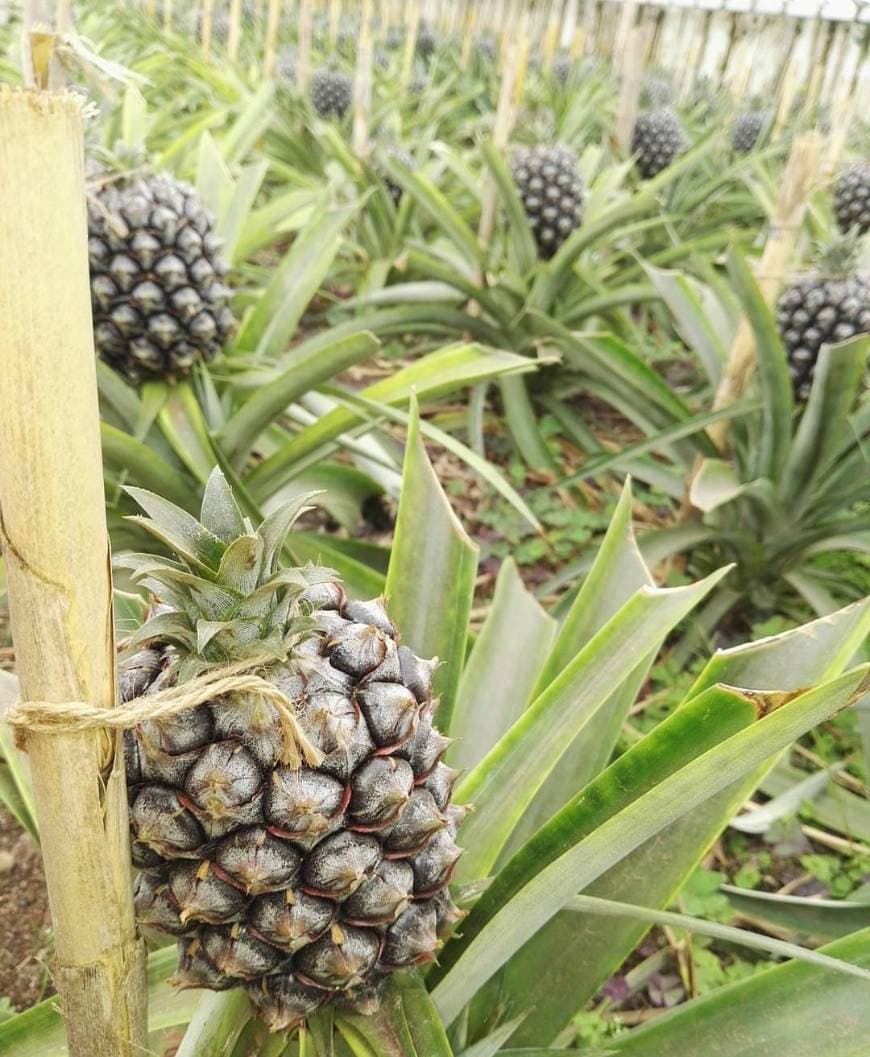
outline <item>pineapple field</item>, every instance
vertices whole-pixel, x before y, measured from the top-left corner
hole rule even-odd
[[[0,1056],[21,1057],[870,1057],[870,6],[862,0],[195,0],[0,0],[0,744]]]

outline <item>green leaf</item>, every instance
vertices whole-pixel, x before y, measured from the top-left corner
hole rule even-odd
[[[791,420],[793,412],[792,389],[785,355],[772,313],[766,304],[756,281],[745,259],[735,247],[729,249],[727,261],[729,274],[754,336],[758,377],[763,398],[762,413],[762,427],[757,462],[753,476],[778,481],[785,464],[791,439]]]
[[[483,349],[475,345],[458,344],[445,347],[422,358],[362,391],[362,397],[393,405],[407,403],[415,390],[419,398],[436,398],[464,386],[504,374],[531,370],[534,365],[527,359],[509,353]],[[263,499],[292,477],[297,466],[330,448],[341,434],[359,425],[363,418],[358,412],[342,407],[330,412],[292,438],[282,449],[267,458],[248,474],[247,481],[254,495]]]
[[[158,492],[173,502],[190,510],[197,507],[197,490],[190,478],[155,454],[150,447],[128,434],[102,421],[100,427],[104,466],[116,473],[125,475],[151,491]]]
[[[526,706],[540,668],[550,650],[557,626],[525,588],[513,560],[509,557],[501,564],[488,614],[462,673],[451,729],[455,741],[448,754],[448,760],[453,767],[466,768],[476,765],[519,716]]]
[[[736,912],[754,921],[767,922],[777,927],[786,929],[797,935],[811,937],[838,938],[863,928],[870,928],[870,903],[862,903],[845,900],[821,899],[814,897],[803,897],[739,888],[732,885],[723,885],[721,889]]]
[[[399,973],[392,977],[384,995],[380,1009],[371,1016],[343,1013],[336,1017],[336,1027],[358,1057],[452,1057],[452,1052],[437,1012],[428,993],[416,975]]]
[[[672,1057],[676,1055],[702,1053],[707,1057],[756,1057],[775,1047],[776,1052],[795,1057],[861,1057],[866,1050],[866,1040],[870,1035],[870,989],[865,981],[811,965],[796,962],[775,967],[682,1006],[609,1043],[619,1057]],[[822,948],[822,953],[867,969],[870,965],[870,930],[866,929]]]
[[[224,1057],[235,1043],[239,1034],[251,1016],[251,1007],[246,994],[241,988],[228,991],[208,994],[200,998],[199,1004],[176,1053],[176,1057]]]
[[[312,349],[307,341],[293,349],[282,373],[268,384],[261,387],[240,407],[221,432],[220,441],[227,454],[236,457],[236,461],[245,455],[262,431],[296,399],[349,367],[374,355],[380,344],[373,334],[364,331],[338,339],[324,346],[320,341]]]
[[[441,662],[435,676],[434,689],[440,700],[438,715],[439,727],[448,732],[466,650],[468,618],[473,596],[479,550],[468,537],[449,504],[429,461],[420,435],[417,405],[412,401],[411,419],[407,438],[402,489],[386,586],[389,611],[405,643],[424,658],[437,657]]]
[[[267,287],[243,325],[235,342],[236,349],[251,350],[261,357],[276,356],[283,352],[294,333],[300,318],[325,277],[340,246],[344,226],[356,211],[356,206],[319,210],[297,235],[280,264],[274,271]]]
[[[728,348],[720,333],[722,320],[712,321],[702,301],[701,286],[697,281],[683,273],[646,265],[645,270],[675,318],[678,331],[688,346],[696,352],[712,385],[717,385],[723,364],[727,360]]]
[[[870,666],[864,666],[796,697],[757,723],[735,734],[656,785],[572,847],[539,873],[479,932],[435,990],[435,999],[446,1023],[452,1022],[472,995],[569,900],[626,855],[688,811],[762,765],[774,753],[816,725],[852,703],[866,688]],[[741,696],[738,692],[719,690],[708,693]]]
[[[574,897],[568,905],[568,910],[614,918],[633,918],[646,924],[685,929],[695,933],[754,950],[758,950],[777,957],[792,959],[851,976],[870,981],[870,970],[789,942],[775,939],[765,935],[685,914],[659,910],[615,901],[581,895]]]
[[[499,742],[459,785],[456,795],[458,802],[475,802],[476,811],[463,823],[462,836],[467,851],[458,865],[457,877],[468,880],[486,876],[520,818],[561,756],[619,684],[622,678],[642,661],[662,639],[727,573],[727,568],[689,587],[667,589],[641,588],[600,629],[569,664],[535,700]]]
[[[484,159],[494,180],[502,202],[506,210],[512,239],[512,244],[516,257],[519,272],[524,275],[531,271],[536,265],[538,257],[528,218],[512,177],[502,154],[491,141],[485,141],[481,148]]]
[[[870,335],[864,334],[837,345],[822,348],[814,371],[812,388],[788,456],[779,491],[783,503],[789,503],[804,495],[804,502],[811,501],[810,488],[836,457],[843,443],[851,434],[849,415],[862,384],[870,346]]]
[[[2,720],[3,713],[19,698],[19,686],[17,676],[0,669],[0,801],[38,845],[39,838],[34,795],[24,756],[17,747],[11,730]]]
[[[741,493],[742,486],[732,465],[724,460],[708,458],[702,461],[697,473],[691,483],[689,496],[692,506],[704,513],[708,513],[720,506],[731,501]]]

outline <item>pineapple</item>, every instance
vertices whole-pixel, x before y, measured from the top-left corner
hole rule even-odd
[[[686,141],[677,115],[669,106],[643,112],[637,118],[632,136],[631,149],[632,153],[637,155],[637,166],[642,178],[651,178],[667,167],[684,148]]]
[[[820,259],[819,267],[809,273],[794,278],[778,299],[776,309],[777,322],[788,360],[795,398],[803,403],[808,398],[818,357],[823,345],[844,341],[857,334],[870,333],[870,276],[853,270],[857,245],[854,238],[844,238],[832,244]]]
[[[769,113],[762,109],[749,109],[738,113],[733,122],[731,130],[731,144],[734,151],[738,153],[748,153],[754,148],[769,119]]]
[[[411,170],[414,166],[414,161],[412,156],[408,151],[401,147],[396,145],[392,145],[387,150],[387,155],[405,169]],[[382,178],[395,206],[398,207],[403,193],[401,186],[391,179],[388,175],[384,174]]]
[[[838,225],[842,232],[847,233],[856,228],[860,236],[870,231],[870,162],[864,161],[851,164],[841,171],[834,182],[833,189],[834,206]]]
[[[430,58],[435,52],[438,45],[438,41],[434,31],[427,23],[421,23],[419,27],[416,39],[416,51],[422,58],[426,59]]]
[[[511,170],[526,212],[540,256],[550,258],[562,243],[579,225],[582,218],[583,196],[583,183],[578,168],[576,156],[566,148],[558,145],[516,149],[511,158]]]
[[[352,84],[350,78],[340,70],[322,68],[315,71],[311,79],[310,91],[312,104],[318,115],[323,118],[343,117],[351,105],[352,99]]]
[[[674,90],[670,76],[664,71],[656,71],[647,76],[644,80],[641,91],[641,97],[644,106],[654,108],[665,108],[671,106],[674,100]]]
[[[193,188],[165,172],[138,178],[124,185],[105,178],[89,199],[88,213],[90,275],[95,344],[99,355],[133,382],[184,375],[199,361],[211,359],[222,347],[236,326],[229,304],[231,292],[223,281],[228,271],[212,221]]]
[[[200,522],[148,492],[129,490],[150,517],[133,519],[177,551],[169,562],[144,554],[121,559],[159,603],[136,637],[137,653],[122,667],[121,690],[125,699],[155,691],[233,661],[256,658],[257,670],[289,698],[310,747],[303,767],[288,764],[279,714],[265,698],[228,696],[160,722],[144,721],[126,737],[125,751],[140,922],[178,937],[178,985],[219,990],[243,986],[272,1030],[290,1029],[319,1007],[332,1002],[370,1008],[390,972],[431,960],[442,935],[459,916],[446,887],[460,852],[453,839],[464,810],[449,804],[456,772],[440,761],[449,743],[433,725],[432,675],[436,663],[418,658],[400,639],[380,600],[351,602],[331,572],[311,567],[278,569],[285,536],[301,508],[298,501],[275,510],[256,530],[239,512],[223,476],[216,469],[207,484]]]

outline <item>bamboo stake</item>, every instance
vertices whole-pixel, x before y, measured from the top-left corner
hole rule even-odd
[[[647,50],[650,26],[638,25],[631,29],[625,50],[624,70],[615,128],[616,143],[624,153],[629,151],[644,74],[644,63],[643,58]]]
[[[465,11],[464,22],[464,26],[462,36],[462,46],[460,56],[460,68],[465,69],[470,61],[472,45],[475,37],[475,28],[476,12],[474,6],[469,4]]]
[[[809,119],[813,116],[817,103],[828,58],[833,42],[836,25],[832,21],[826,28],[818,54],[813,50],[810,55],[810,62],[812,66],[809,84],[803,110],[804,119]]]
[[[410,83],[420,19],[420,6],[418,0],[410,0],[407,7],[406,35],[400,79],[401,88],[406,88]]]
[[[21,695],[27,700],[83,700],[107,707],[115,702],[113,628],[88,270],[81,101],[68,92],[41,93],[0,86],[0,238],[6,250],[0,257],[0,302],[4,307],[4,325],[0,339],[0,491],[2,536]],[[100,731],[69,735],[30,735],[27,744],[38,813],[56,953],[53,976],[61,1001],[70,1057],[140,1057],[147,1052],[145,952],[135,933],[123,759],[112,754],[115,765],[107,775],[104,737]]]
[[[296,66],[297,89],[301,95],[305,94],[308,85],[311,44],[312,16],[312,0],[300,0],[298,19],[298,36]]]
[[[337,43],[339,26],[341,15],[341,0],[329,0],[328,29],[328,36],[330,49],[334,51]]]
[[[212,34],[213,12],[213,6],[214,0],[203,0],[201,11],[200,37],[201,41],[201,51],[203,59],[208,59],[210,53]]]
[[[566,51],[569,47],[574,37],[577,20],[578,10],[578,0],[567,0],[564,11],[561,28],[559,43],[559,48]]]
[[[241,35],[241,14],[242,0],[231,0],[228,19],[227,54],[230,61],[235,62],[238,58]]]
[[[170,32],[172,28],[172,0],[163,0],[162,17],[164,32]]]
[[[615,70],[619,73],[620,77],[624,77],[627,71],[629,38],[631,31],[635,25],[639,0],[623,0],[620,18],[617,26],[613,49],[613,62]]]
[[[372,47],[371,24],[373,12],[373,0],[362,0],[353,102],[353,151],[358,158],[365,159],[370,155],[369,132],[371,113],[372,83]]]
[[[779,291],[793,257],[808,198],[818,172],[823,140],[815,131],[796,137],[784,172],[764,249],[757,268],[756,278],[765,301],[770,305]],[[742,319],[730,349],[728,360],[715,397],[713,409],[718,410],[735,402],[741,395],[755,363],[755,342],[749,323]],[[729,427],[727,420],[722,420],[710,426],[708,433],[720,451],[725,449]]]
[[[268,0],[267,18],[264,44],[263,67],[263,77],[270,80],[273,75],[276,53],[276,43],[280,16],[281,0]]]
[[[554,6],[549,17],[546,29],[541,52],[541,64],[542,72],[547,73],[551,71],[559,33],[559,16],[558,9]]]
[[[506,57],[500,83],[500,88],[494,123],[493,138],[494,147],[502,153],[506,150],[510,136],[515,113],[514,100],[514,88],[521,59],[521,42],[515,37],[507,41],[506,48]],[[487,174],[484,189],[478,233],[481,244],[487,246],[493,234],[496,208],[496,188],[491,176]]]

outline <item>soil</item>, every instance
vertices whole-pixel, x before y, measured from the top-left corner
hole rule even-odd
[[[0,809],[0,955],[0,999],[7,996],[14,1009],[23,1010],[44,997],[48,984],[49,941],[49,921],[48,902],[39,850],[8,813]]]

